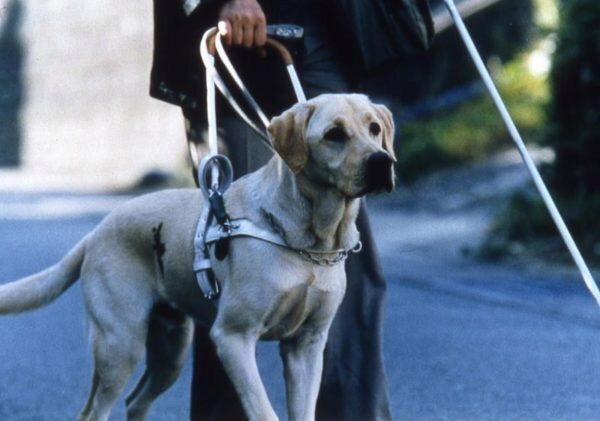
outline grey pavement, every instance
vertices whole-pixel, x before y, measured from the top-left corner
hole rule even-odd
[[[439,174],[412,188],[401,188],[396,194],[369,199],[371,219],[388,284],[384,352],[395,419],[420,420],[600,420],[600,313],[573,269],[537,264],[489,264],[475,260],[464,250],[475,247],[488,224],[498,201],[527,178],[518,162],[506,157],[480,166]],[[73,420],[84,403],[91,377],[91,360],[80,290],[77,285],[46,308],[25,314],[0,318],[0,420]],[[127,199],[129,195],[55,194],[0,192],[0,283],[35,272],[56,262],[64,253],[97,224],[105,213]],[[155,403],[150,420],[186,420],[189,405],[190,359],[177,383]],[[259,347],[259,363],[278,413],[285,419],[282,371],[274,343]],[[111,419],[124,419],[124,405],[121,399]]]

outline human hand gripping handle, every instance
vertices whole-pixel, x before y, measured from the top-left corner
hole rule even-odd
[[[256,0],[230,0],[224,4],[219,14],[219,31],[223,41],[226,46],[242,46],[247,48],[260,47],[264,47],[267,40],[266,18],[262,9]]]

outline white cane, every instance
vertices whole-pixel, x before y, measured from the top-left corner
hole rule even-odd
[[[515,143],[524,162],[530,174],[566,245],[577,266],[586,285],[600,307],[600,291],[597,286],[592,275],[578,249],[535,165],[524,143],[484,64],[456,7],[453,0],[444,0],[470,55],[480,74],[512,138]]]

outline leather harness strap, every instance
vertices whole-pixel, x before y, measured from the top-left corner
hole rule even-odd
[[[263,229],[248,219],[231,220],[227,214],[224,203],[224,193],[233,180],[233,172],[230,161],[224,155],[218,155],[215,87],[220,90],[241,117],[258,133],[265,144],[272,149],[271,140],[252,121],[243,111],[229,91],[219,75],[215,66],[215,53],[216,51],[248,103],[258,116],[265,128],[270,124],[267,118],[246,88],[228,58],[222,43],[217,28],[210,28],[203,36],[200,45],[200,54],[206,70],[208,134],[209,155],[202,160],[198,169],[198,181],[206,200],[204,207],[198,222],[194,239],[194,256],[193,269],[196,275],[197,282],[205,298],[211,300],[218,298],[220,291],[220,286],[211,267],[210,246],[214,245],[213,253],[218,260],[223,260],[227,255],[229,240],[234,237],[250,237],[271,243],[298,253],[301,257],[315,265],[332,266],[343,262],[351,252],[359,252],[362,248],[360,241],[350,250],[341,249],[326,251],[302,249],[294,249],[287,244],[282,236],[274,230]],[[270,38],[267,44],[281,54],[287,69],[298,100],[303,103],[306,99],[295,70],[291,56],[284,46]],[[185,5],[192,7],[197,1],[188,0]]]
[[[246,237],[258,239],[288,249],[297,253],[303,258],[313,264],[321,266],[332,266],[344,262],[350,253],[357,253],[361,251],[363,244],[359,241],[352,249],[338,249],[325,251],[306,249],[296,249],[289,246],[281,235],[273,231],[260,227],[248,219],[235,219],[230,221],[227,227],[217,223],[212,223],[209,212],[204,211],[200,218],[194,239],[195,256],[194,263],[194,269],[200,287],[207,299],[213,299],[217,297],[220,289],[217,279],[205,277],[207,271],[212,273],[210,257],[204,252],[208,247],[224,239],[229,239],[237,237]]]

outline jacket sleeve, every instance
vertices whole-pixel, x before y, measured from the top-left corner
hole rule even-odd
[[[153,0],[154,30],[153,64],[151,74],[150,94],[154,97],[171,103],[189,108],[195,108],[203,102],[203,88],[199,87],[204,79],[204,71],[199,55],[198,48],[201,37],[206,30],[217,23],[220,8],[225,0]],[[186,4],[190,5],[192,13],[188,14]],[[199,4],[192,8],[194,1]]]
[[[188,16],[192,14],[200,5],[215,3],[224,3],[224,0],[181,0],[183,4],[183,7],[185,12]]]
[[[202,0],[183,0],[183,6],[185,11],[187,15],[190,15],[202,2]]]

